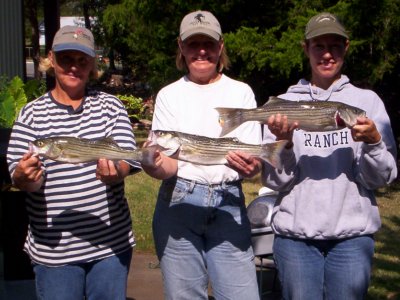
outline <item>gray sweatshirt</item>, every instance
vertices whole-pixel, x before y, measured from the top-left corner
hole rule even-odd
[[[279,192],[278,200],[273,212],[272,227],[276,234],[298,238],[325,239],[337,239],[374,233],[381,225],[378,207],[374,194],[374,189],[387,185],[397,177],[396,156],[396,146],[387,112],[382,101],[377,94],[370,90],[358,88],[351,84],[347,76],[343,75],[328,90],[312,87],[309,82],[303,79],[296,85],[289,87],[288,92],[278,97],[289,100],[317,100],[342,102],[365,110],[368,118],[374,121],[382,137],[381,141],[373,145],[360,142],[354,142],[349,129],[324,132],[308,132],[301,130],[296,130],[293,137],[294,147],[283,152],[282,156],[284,167],[283,171],[279,171],[265,163],[262,177],[264,185]],[[265,125],[264,142],[274,141],[275,137]]]

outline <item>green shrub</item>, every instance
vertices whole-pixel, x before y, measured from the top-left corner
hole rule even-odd
[[[151,120],[152,116],[153,109],[152,102],[150,99],[146,101],[139,97],[136,97],[130,94],[126,95],[124,95],[118,94],[117,96],[123,103],[128,113],[129,118],[131,119],[132,123],[135,123],[141,120]]]
[[[39,80],[31,80],[24,84],[24,83],[20,77],[17,76],[9,80],[5,77],[0,77],[0,128],[11,128],[14,122],[17,117],[20,110],[25,104],[39,96],[44,93],[46,88],[44,82]]]

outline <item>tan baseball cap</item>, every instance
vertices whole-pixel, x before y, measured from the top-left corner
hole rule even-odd
[[[58,30],[54,38],[52,47],[52,51],[55,52],[70,50],[75,50],[80,51],[92,57],[96,56],[94,48],[94,38],[92,32],[86,28],[75,26],[64,26]]]
[[[332,13],[323,12],[312,17],[307,24],[305,32],[305,39],[309,39],[313,38],[327,34],[335,34],[343,37],[347,39],[349,38],[344,27],[335,15],[331,14]]]
[[[183,19],[180,26],[180,37],[182,41],[183,41],[189,37],[197,34],[201,34],[206,35],[218,41],[220,40],[222,34],[221,29],[219,22],[213,14],[207,11],[202,11],[198,11],[192,12],[186,15]]]

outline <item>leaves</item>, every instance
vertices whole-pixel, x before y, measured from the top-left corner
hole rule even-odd
[[[121,100],[125,107],[127,111],[129,117],[133,123],[137,122],[144,119],[151,120],[152,116],[153,109],[152,105],[149,100],[145,101],[142,98],[133,96],[134,95],[127,94],[129,95],[117,95],[117,97]]]
[[[25,104],[30,101],[44,93],[45,89],[44,81],[34,80],[30,80],[25,85],[20,77],[17,76],[8,81],[6,77],[0,78],[0,128],[11,128],[20,111]]]
[[[11,128],[22,106],[26,104],[27,100],[23,87],[24,85],[23,81],[19,77],[15,77],[8,82],[4,82],[1,86],[0,97],[0,127]],[[3,82],[7,79],[2,78]]]
[[[176,39],[179,33],[179,27],[182,17],[189,12],[198,9],[211,10],[221,23],[227,50],[232,63],[229,75],[247,82],[252,86],[257,98],[262,98],[285,91],[288,86],[302,77],[308,77],[309,66],[300,44],[304,37],[304,29],[309,18],[319,12],[326,11],[336,14],[341,18],[351,37],[351,45],[346,60],[344,72],[355,82],[373,88],[378,88],[383,85],[390,86],[387,82],[397,82],[400,58],[400,44],[395,37],[399,36],[400,22],[400,0],[373,0],[369,1],[359,0],[287,0],[255,1],[235,0],[227,1],[203,0],[199,1],[125,0],[84,0],[80,2],[92,3],[92,11],[99,21],[94,31],[98,33],[95,41],[103,41],[107,49],[115,49],[121,56],[125,71],[129,70],[137,80],[150,83],[154,94],[162,87],[182,75],[175,67],[175,58],[177,47]]]

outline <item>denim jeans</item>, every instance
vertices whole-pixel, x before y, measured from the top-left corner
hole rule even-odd
[[[367,292],[370,279],[371,267],[374,250],[374,241],[372,235],[366,235],[352,238],[336,240],[305,240],[295,239],[279,236],[275,236],[273,249],[274,253],[274,257],[278,270],[279,278],[281,282],[283,299],[300,300],[307,300],[311,299],[316,300],[322,299],[331,300],[358,300],[365,299]]]
[[[202,185],[182,179],[174,178],[163,182],[160,188],[153,221],[153,231],[157,254],[159,259],[163,277],[165,298],[169,300],[208,299],[207,292],[209,280],[211,285],[214,299],[244,300],[259,299],[253,251],[251,245],[251,231],[240,182],[231,184],[213,185]]]
[[[92,262],[79,264],[74,264],[57,267],[48,267],[43,265],[35,264],[34,269],[36,280],[36,292],[39,300],[78,300],[82,299],[93,300],[97,300],[101,299],[108,300],[126,300],[126,295],[127,279],[132,253],[132,249],[121,254]]]

